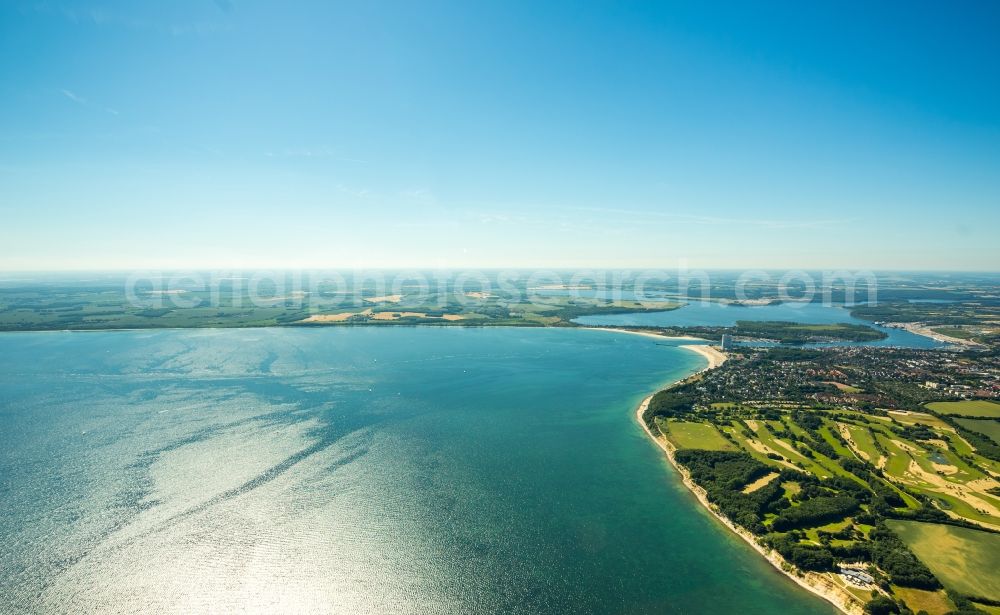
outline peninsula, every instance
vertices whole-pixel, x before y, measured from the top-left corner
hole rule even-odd
[[[984,613],[1000,604],[1000,576],[1000,444],[995,440],[1000,404],[989,402],[939,402],[955,395],[948,386],[926,387],[927,382],[965,377],[988,390],[1000,383],[1000,363],[994,355],[880,348],[771,349],[741,348],[723,355],[711,346],[682,346],[707,358],[707,368],[646,398],[635,414],[646,434],[662,449],[702,506],[793,580],[851,615],[868,612]]]

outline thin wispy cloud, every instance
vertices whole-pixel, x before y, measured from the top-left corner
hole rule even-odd
[[[87,105],[87,100],[71,91],[66,89],[62,89],[61,92],[65,97],[72,101],[82,105]]]
[[[88,99],[68,89],[61,89],[60,91],[66,98],[79,105],[91,108],[95,107],[88,100]],[[97,107],[101,109],[105,112],[111,115],[118,116],[120,112],[116,109],[111,107]]]

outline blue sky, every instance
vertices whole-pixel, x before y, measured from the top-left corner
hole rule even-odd
[[[786,3],[354,2],[171,1],[162,3],[13,1],[0,6],[0,270],[261,267],[676,267],[731,267],[1000,269],[1000,3]]]

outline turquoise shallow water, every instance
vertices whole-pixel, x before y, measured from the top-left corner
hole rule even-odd
[[[583,330],[393,328],[211,330],[4,334],[0,343],[0,612],[122,612],[563,613],[834,613],[833,608],[799,589],[703,512],[631,418],[643,395],[703,365],[695,354],[639,336]]]

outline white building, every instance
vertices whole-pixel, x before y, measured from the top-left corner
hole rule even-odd
[[[732,350],[733,346],[733,342],[732,335],[728,334],[723,334],[721,338],[721,348],[723,351]]]

